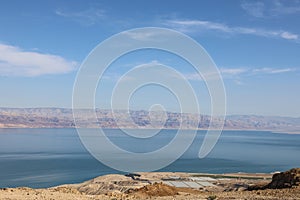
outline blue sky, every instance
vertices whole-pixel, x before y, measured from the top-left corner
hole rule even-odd
[[[1,1],[0,12],[0,107],[71,107],[73,86],[80,64],[93,48],[101,42],[114,34],[130,29],[150,26],[169,28],[182,32],[193,38],[203,46],[210,55],[218,67],[223,77],[227,96],[227,114],[246,114],[292,116],[300,117],[300,1],[296,0],[284,1],[223,1],[157,1],[88,1],[19,1]],[[201,103],[203,113],[209,113],[209,99],[203,81],[190,70],[188,64],[170,54],[153,50],[133,53],[116,61],[107,73],[99,90],[96,101],[98,106],[104,108],[109,106],[106,95],[109,95],[118,77],[134,66],[143,64],[158,63],[173,66],[187,77],[195,90]],[[136,101],[132,101],[131,107],[135,109],[143,108],[148,109],[151,104],[161,103],[169,110],[176,110],[177,106],[173,95],[164,96],[161,89],[148,87],[136,92]]]

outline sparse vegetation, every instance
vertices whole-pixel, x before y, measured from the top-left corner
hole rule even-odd
[[[208,197],[207,196],[207,200],[214,200],[218,197],[216,195],[212,195]]]

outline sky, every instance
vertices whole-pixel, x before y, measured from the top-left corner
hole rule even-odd
[[[160,27],[175,30],[185,34],[199,43],[207,52],[216,64],[223,78],[227,100],[227,114],[246,114],[300,117],[300,0],[283,1],[278,0],[254,1],[241,0],[219,1],[215,0],[207,1],[190,0],[186,1],[157,0],[147,1],[94,1],[90,0],[84,1],[33,1],[1,0],[0,5],[0,107],[60,107],[71,108],[73,87],[76,77],[82,62],[97,45],[115,34],[134,28],[153,27]],[[95,99],[97,108],[110,108],[110,97],[117,82],[124,73],[136,66],[163,65],[171,66],[185,76],[193,88],[199,101],[201,113],[209,114],[211,109],[209,93],[203,80],[192,68],[189,63],[170,53],[152,49],[145,49],[124,55],[114,62],[104,75],[99,83]],[[135,91],[129,101],[131,109],[149,109],[156,105],[161,104],[166,110],[177,111],[179,106],[176,96],[168,90],[156,85],[142,87]],[[168,78],[167,74],[158,74],[163,78]],[[122,109],[121,102],[117,107]]]

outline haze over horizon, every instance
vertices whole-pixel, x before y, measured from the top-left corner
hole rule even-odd
[[[124,1],[61,1],[2,1],[0,8],[0,88],[1,95],[0,107],[26,108],[31,107],[56,107],[71,108],[73,85],[80,65],[90,51],[102,41],[119,32],[134,28],[151,27],[162,27],[176,30],[188,35],[202,45],[210,55],[219,69],[224,81],[227,98],[227,114],[246,114],[300,117],[300,109],[299,105],[300,91],[300,1],[229,1],[221,5],[219,1],[190,1],[186,2],[168,1],[133,1],[129,4]],[[154,65],[161,64],[173,67],[187,78],[195,91],[200,104],[200,111],[204,114],[209,114],[210,101],[209,96],[205,83],[186,61],[170,53],[162,51],[149,49],[126,54],[115,61],[104,75],[97,90],[96,97],[96,107],[110,109],[110,103],[107,99],[119,78],[133,67],[143,65]],[[165,89],[157,86],[142,87],[133,94],[130,108],[135,110],[142,109],[148,110],[153,104],[162,104],[166,110],[176,112],[179,108],[175,96]],[[161,74],[161,78],[169,78],[167,74]],[[144,74],[139,77],[143,79]]]

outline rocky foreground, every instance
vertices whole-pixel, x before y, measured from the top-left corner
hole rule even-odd
[[[64,185],[46,189],[16,188],[4,188],[0,189],[0,199],[10,200],[15,199],[68,200],[74,199],[91,200],[102,199],[106,200],[119,199],[183,199],[207,199],[211,200],[216,199],[247,199],[251,200],[274,199],[300,199],[300,168],[287,171],[282,173],[274,174],[273,177],[269,174],[226,174],[222,175],[204,174],[172,173],[149,173],[131,174],[127,176],[121,175],[109,175],[98,177],[80,184]],[[200,187],[193,187],[198,185]],[[178,185],[177,187],[171,185]]]

